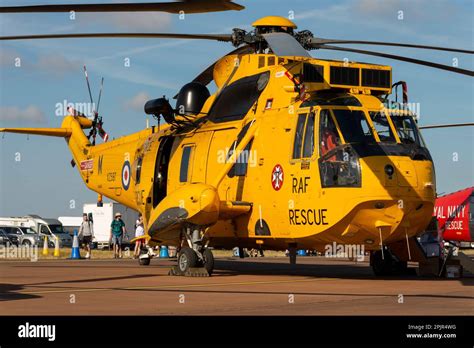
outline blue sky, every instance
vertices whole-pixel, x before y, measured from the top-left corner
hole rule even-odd
[[[98,93],[100,77],[105,76],[105,87],[100,109],[105,121],[104,127],[113,138],[144,128],[146,119],[142,110],[145,99],[172,95],[216,59],[233,48],[227,43],[183,40],[132,39],[68,39],[0,43],[0,127],[59,127],[62,118],[55,115],[56,104],[64,101],[87,102],[88,98],[82,68],[85,63],[88,68],[94,96]],[[294,16],[299,30],[306,29],[321,37],[403,42],[473,49],[474,1],[448,0],[349,0],[329,1],[294,0],[290,1],[254,0],[240,0],[247,9],[238,12],[186,15],[184,21],[172,14],[76,14],[76,20],[71,20],[68,14],[0,14],[0,35],[82,32],[145,32],[226,33],[235,27],[249,29],[253,21],[266,15]],[[69,151],[63,139],[7,134],[0,141],[0,216],[33,213],[51,217],[81,215],[83,202],[95,202],[96,194],[85,188],[76,169],[71,168]],[[393,80],[407,80],[410,100],[421,104],[421,125],[455,122],[474,122],[474,90],[472,78],[429,68],[379,58],[333,51],[311,51],[314,57],[389,64],[393,67]],[[437,173],[438,193],[446,193],[473,185],[474,171],[474,132],[472,128],[425,130],[423,135],[434,158]],[[474,59],[468,55],[407,49],[357,46],[363,48],[405,55],[450,65],[456,58],[460,68],[474,70]],[[39,2],[20,0],[1,0],[2,5],[34,4]],[[21,58],[21,67],[15,67],[15,58]],[[130,67],[123,66],[127,57],[130,61]],[[58,1],[43,1],[40,3],[62,3]],[[453,153],[457,153],[458,161],[453,161]]]

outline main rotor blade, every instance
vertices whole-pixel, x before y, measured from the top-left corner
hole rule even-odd
[[[453,67],[437,63],[422,60],[401,56],[383,53],[371,51],[363,50],[348,48],[344,48],[336,46],[328,45],[322,45],[318,48],[325,49],[343,51],[375,56],[407,62],[439,69],[453,72],[470,76],[474,76],[474,71]]]
[[[442,124],[434,125],[418,126],[419,129],[425,129],[442,128],[461,127],[468,126],[474,126],[474,123],[459,123],[457,124]]]
[[[315,38],[311,38],[308,43],[316,48],[322,44],[334,43],[339,44],[355,44],[374,45],[389,46],[404,47],[424,49],[445,51],[456,52],[470,54],[474,54],[474,50],[468,50],[462,49],[433,46],[422,45],[414,44],[396,43],[390,42],[368,41],[356,40],[345,40],[331,39]]]
[[[185,0],[180,2],[146,3],[119,3],[97,4],[61,4],[41,5],[19,6],[4,6],[0,7],[0,13],[40,13],[63,12],[68,12],[72,11],[79,12],[153,12],[157,11],[161,12],[176,13],[200,13],[234,10],[241,10],[246,7],[235,3],[230,0]]]
[[[50,39],[73,38],[164,38],[187,39],[200,39],[222,41],[228,42],[233,40],[231,34],[187,34],[165,33],[73,33],[71,34],[56,34],[34,35],[4,36],[0,36],[0,41],[11,40],[19,40],[42,39]]]

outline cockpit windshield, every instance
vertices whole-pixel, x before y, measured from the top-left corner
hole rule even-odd
[[[386,115],[382,112],[378,112],[370,111],[369,114],[372,121],[375,129],[378,135],[381,142],[391,142],[395,143],[396,141]]]
[[[375,139],[363,111],[350,110],[344,109],[340,110],[336,109],[332,109],[333,112],[340,129],[343,137],[346,143],[375,143]]]
[[[415,122],[411,116],[403,115],[405,116],[392,115],[391,118],[399,137],[402,144],[415,144],[423,147],[422,141],[417,129]]]

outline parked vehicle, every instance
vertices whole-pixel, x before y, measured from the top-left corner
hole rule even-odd
[[[135,223],[138,216],[138,212],[119,203],[103,203],[103,206],[99,207],[95,203],[86,204],[83,207],[83,213],[92,214],[94,231],[94,237],[93,241],[96,247],[100,248],[109,247],[110,227],[116,213],[122,213],[122,219],[125,223],[126,233],[123,239],[122,246],[126,246],[129,244],[129,240],[133,239],[135,235]]]
[[[474,187],[470,187],[465,189],[438,197],[436,200],[433,216],[438,220],[439,228],[443,240],[453,242],[464,248],[474,248]]]
[[[56,238],[57,238],[61,246],[72,246],[72,238],[63,230],[61,222],[56,219],[49,219],[43,218],[37,215],[29,215],[22,217],[0,217],[0,225],[3,226],[26,228],[30,229],[35,232],[41,241],[46,237],[50,247],[54,247]],[[26,230],[25,233],[29,233]]]
[[[39,240],[41,240],[39,236],[35,231],[30,228],[26,227],[8,226],[2,226],[0,227],[8,236],[8,237],[15,241],[16,238],[16,245],[27,246],[37,246],[42,245]]]
[[[17,246],[18,244],[18,236],[9,236],[7,230],[9,228],[0,227],[0,245],[8,246],[13,245]]]
[[[72,237],[73,237],[75,229],[78,233],[80,227],[83,220],[84,219],[80,216],[76,217],[77,216],[60,216],[62,217],[58,217],[58,219],[61,223],[63,227],[63,230]]]

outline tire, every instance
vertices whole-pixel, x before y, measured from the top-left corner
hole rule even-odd
[[[184,273],[190,269],[196,267],[198,259],[196,253],[191,248],[187,247],[183,247],[179,253],[178,258],[178,268],[180,272]]]
[[[406,261],[398,261],[394,263],[395,273],[399,275],[405,275],[409,274],[408,265]]]
[[[148,266],[150,263],[150,257],[146,257],[148,258],[139,258],[139,264],[143,266]]]
[[[203,266],[207,271],[209,274],[210,275],[212,274],[214,267],[214,259],[212,251],[210,249],[206,248],[203,252]]]
[[[30,247],[32,244],[30,240],[25,240],[22,242],[22,246],[25,246]]]
[[[391,275],[392,273],[392,266],[393,260],[391,255],[389,251],[385,249],[384,248],[383,259],[382,256],[382,251],[380,250],[375,251],[373,255],[372,262],[372,267],[373,271],[376,276],[384,276]]]

